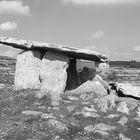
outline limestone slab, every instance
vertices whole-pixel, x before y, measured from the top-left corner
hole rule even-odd
[[[67,75],[67,71],[66,71],[68,67],[69,58],[65,55],[64,54],[51,52],[49,51],[50,52],[46,52],[42,60],[41,67],[40,77],[41,79],[41,93],[44,95],[50,94],[52,99],[54,104],[55,104],[54,102],[57,102],[60,98],[60,96],[64,91],[66,87]]]
[[[38,51],[33,50],[31,51],[24,51],[17,56],[16,69],[15,74],[15,78],[14,85],[16,90],[29,89],[40,89],[40,82],[39,77],[41,62],[41,53]]]
[[[11,46],[17,48],[22,49],[26,49],[27,51],[27,49],[31,50],[34,49],[38,49],[46,51],[51,51],[64,53],[65,54],[72,58],[80,59],[91,60],[91,61],[106,62],[107,60],[107,59],[106,55],[103,55],[99,53],[94,51],[81,49],[68,46],[52,44],[50,43],[45,43],[33,41],[24,40],[8,37],[6,37],[0,36],[0,43]]]

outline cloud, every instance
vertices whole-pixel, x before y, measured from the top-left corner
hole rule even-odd
[[[135,51],[140,51],[140,46],[137,46],[132,49]]]
[[[72,3],[76,5],[83,5],[98,4],[115,4],[113,3],[118,4],[116,3],[120,4],[127,3],[132,3],[139,2],[139,0],[62,0],[66,3]]]
[[[99,30],[98,31],[94,33],[90,36],[88,38],[89,40],[98,39],[104,37],[104,32]]]
[[[4,0],[0,1],[0,14],[17,14],[29,16],[30,10],[29,6],[24,6],[22,1],[16,0]]]
[[[6,31],[13,30],[17,29],[17,23],[9,21],[1,24],[0,25],[0,30],[2,31]]]

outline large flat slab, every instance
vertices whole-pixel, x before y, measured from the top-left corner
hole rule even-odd
[[[92,51],[81,49],[71,47],[62,45],[58,45],[49,43],[45,43],[33,41],[24,40],[8,37],[2,37],[1,35],[0,39],[0,43],[2,44],[11,46],[15,48],[26,50],[34,49],[47,50],[57,52],[61,52],[67,55],[72,58],[81,59],[90,60],[92,61],[103,62],[107,61],[107,57],[106,56],[94,51]]]

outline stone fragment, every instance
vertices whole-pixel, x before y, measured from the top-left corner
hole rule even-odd
[[[49,119],[51,120],[48,120],[48,124],[49,128],[51,128],[55,130],[56,132],[61,133],[67,132],[68,130],[67,126],[59,121],[53,119]]]
[[[93,81],[99,81],[107,91],[109,88],[109,86],[97,73],[93,79]]]
[[[39,116],[44,113],[40,112],[41,111],[22,111],[22,114],[26,115],[29,116],[27,115],[35,116]]]
[[[129,119],[125,116],[123,116],[123,118],[122,116],[118,122],[119,124],[123,125],[127,124],[128,120]]]
[[[5,86],[2,82],[0,85],[0,89],[6,88],[5,87]]]
[[[86,82],[77,88],[73,90],[65,92],[67,93],[65,94],[77,94],[78,96],[78,94],[93,93],[95,95],[101,97],[99,96],[103,96],[107,95],[107,91],[106,90],[99,81],[88,81]]]
[[[124,102],[120,102],[119,107],[117,109],[118,112],[129,114],[129,109],[127,108],[127,104]]]
[[[118,88],[122,89],[124,95],[129,96],[130,94],[130,97],[134,97],[135,99],[135,97],[139,99],[140,99],[140,90],[139,86],[135,86],[131,84],[127,83],[120,83],[119,85],[118,83]]]
[[[83,102],[88,102],[88,101],[93,99],[95,96],[93,93],[84,93],[86,94],[82,94],[81,93],[80,98]]]
[[[41,113],[41,118],[44,119],[48,120],[49,119],[55,119],[55,117],[51,114],[43,113],[42,115]]]
[[[101,97],[94,99],[94,101],[97,106],[100,110],[102,112],[106,112],[110,110],[114,107],[115,107],[116,104],[115,103],[118,99],[118,98],[115,94],[111,94],[103,97]]]
[[[119,115],[117,114],[111,114],[106,117],[111,119],[119,117]]]
[[[30,89],[40,89],[40,84],[39,75],[41,63],[41,53],[38,51],[33,50],[31,51],[24,51],[17,56],[16,68],[15,75],[15,80],[14,82],[15,90]]]
[[[120,140],[131,140],[131,139],[126,137],[126,136],[123,135],[125,134],[119,134],[119,136]]]
[[[90,108],[88,107],[81,108],[83,109],[79,112],[74,113],[74,115],[82,115],[86,118],[90,117],[95,118],[99,118],[99,115],[98,115],[96,110],[95,110],[93,105],[92,104]]]
[[[63,54],[59,53],[50,52],[46,52],[42,60],[40,76],[41,80],[41,92],[42,96],[45,95],[51,95],[51,100],[53,105],[59,105],[60,96],[64,91],[66,87],[67,76],[67,72],[66,71],[68,67],[68,64],[69,60],[67,56]]]
[[[69,112],[73,112],[75,110],[75,106],[68,106],[67,109]]]
[[[94,125],[96,126],[90,125],[89,125],[84,128],[84,132],[85,134],[92,133],[99,133],[104,136],[108,136],[110,134],[107,132],[115,129],[115,126],[113,126],[107,125],[103,123],[99,123],[99,124]]]

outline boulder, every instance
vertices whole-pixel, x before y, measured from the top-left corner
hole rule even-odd
[[[127,96],[128,95],[130,95],[130,97],[135,97],[140,99],[140,87],[139,86],[135,86],[131,84],[127,83],[119,83],[118,86],[118,88],[122,89],[123,93],[123,94]]]
[[[41,83],[41,94],[44,95],[51,95],[52,104],[54,105],[58,105],[59,104],[58,102],[60,98],[60,96],[64,91],[66,87],[67,75],[67,71],[69,59],[67,55],[64,54],[51,52],[49,51],[50,52],[46,52],[42,60],[41,67],[40,75]]]
[[[106,112],[111,110],[115,107],[116,103],[115,105],[116,101],[118,101],[118,96],[117,96],[114,94],[110,94],[108,95],[103,97],[95,98],[94,101],[97,106],[101,112]]]
[[[117,109],[118,112],[129,114],[129,110],[126,103],[125,102],[121,102],[120,101],[119,106]]]
[[[39,75],[41,63],[41,52],[33,50],[31,51],[24,51],[20,53],[17,57],[16,67],[15,76],[14,87],[15,85],[15,90],[30,89],[40,89],[40,84]]]
[[[69,91],[66,91],[66,94],[71,94],[69,95],[76,94],[87,94],[92,93],[96,95],[97,96],[103,96],[107,95],[107,91],[106,90],[99,81],[88,81],[86,82],[77,88],[73,90]]]

